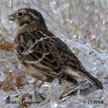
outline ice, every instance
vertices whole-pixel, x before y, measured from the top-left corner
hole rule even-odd
[[[91,74],[99,79],[103,84],[105,90],[97,90],[87,83],[83,84],[72,96],[67,97],[63,100],[60,100],[59,98],[63,91],[63,86],[66,85],[72,88],[74,87],[69,84],[65,82],[61,85],[57,79],[50,83],[44,83],[39,90],[40,94],[45,95],[45,101],[40,104],[34,104],[28,105],[29,108],[72,108],[107,108],[108,106],[108,49],[108,0],[28,0],[0,0],[0,29],[0,103],[0,108],[6,108],[4,107],[13,108],[20,108],[23,106],[21,105],[5,104],[6,96],[10,96],[12,100],[20,101],[25,95],[26,100],[28,101],[27,92],[32,97],[34,92],[31,85],[35,82],[35,79],[28,75],[17,60],[12,49],[6,49],[10,46],[5,46],[5,41],[13,43],[14,38],[14,34],[17,30],[17,27],[15,23],[8,21],[8,15],[12,14],[17,9],[26,7],[30,8],[34,8],[41,12],[43,16],[50,31],[52,31],[55,35],[63,40],[80,60],[84,66]],[[84,103],[84,100],[91,100],[90,99],[95,100],[99,99],[104,101],[104,104],[100,105],[101,104],[90,104]],[[35,101],[31,99],[30,101]]]
[[[58,80],[54,80],[52,84],[51,83],[50,92],[50,100],[51,108],[58,108],[58,103],[57,103],[59,99],[60,95],[59,85],[59,81]]]

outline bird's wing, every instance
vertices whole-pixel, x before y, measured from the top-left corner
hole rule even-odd
[[[38,62],[39,63],[44,67],[38,67],[39,68],[42,70],[45,70],[44,73],[54,77],[60,77],[64,79],[64,78],[68,76],[66,75],[69,74],[62,70],[63,66],[71,66],[71,68],[78,70],[84,69],[80,62],[77,58],[68,47],[67,45],[58,38],[54,36],[49,32],[39,31],[35,31],[33,32],[26,32],[18,34],[17,39],[16,37],[15,43],[17,43],[16,47],[15,48],[21,57],[20,58],[22,61],[23,62],[31,65],[37,67],[37,66]]]

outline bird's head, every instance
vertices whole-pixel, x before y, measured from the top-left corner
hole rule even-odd
[[[16,12],[9,16],[9,20],[14,21],[21,27],[22,26],[25,24],[29,24],[34,21],[38,23],[42,24],[46,26],[45,23],[43,16],[37,11],[34,9],[26,8],[22,8],[24,9],[20,9],[16,11]]]

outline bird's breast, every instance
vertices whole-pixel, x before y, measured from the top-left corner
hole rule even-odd
[[[39,80],[45,81],[48,82],[52,82],[53,80],[54,79],[50,76],[44,74],[41,70],[37,69],[32,66],[27,64],[23,64],[23,66],[27,73],[28,72],[30,74],[34,77],[38,79]],[[38,65],[39,67],[39,64]]]

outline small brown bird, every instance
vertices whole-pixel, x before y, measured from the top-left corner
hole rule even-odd
[[[65,80],[72,83],[76,84],[77,82],[77,78],[84,78],[86,79],[96,86],[97,88],[102,89],[103,89],[103,85],[102,84],[99,80],[95,78],[88,72],[86,70],[78,59],[72,52],[66,44],[52,33],[49,31],[45,23],[43,16],[37,11],[33,9],[27,8],[22,8],[24,9],[20,9],[13,14],[9,16],[9,19],[16,22],[18,24],[19,28],[16,34],[15,41],[14,40],[15,48],[16,55],[21,62],[24,67],[30,74],[38,79],[43,81],[50,82],[57,78],[60,80]]]

